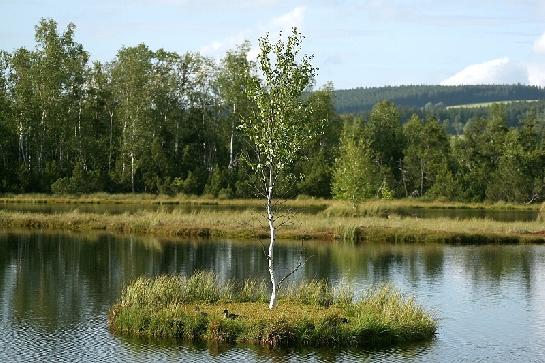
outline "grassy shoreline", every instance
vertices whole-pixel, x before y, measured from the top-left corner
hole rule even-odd
[[[94,193],[96,194],[72,195],[28,194],[8,194],[0,195],[0,204],[26,203],[45,204],[139,204],[146,205],[150,204],[181,205],[210,205],[256,207],[264,206],[264,202],[259,199],[220,199],[209,196],[178,195],[174,196],[149,194],[120,194]],[[453,209],[494,210],[503,211],[510,210],[521,210],[536,211],[540,210],[540,204],[519,204],[499,202],[492,203],[486,202],[475,203],[440,201],[430,201],[418,199],[370,200],[361,202],[355,206],[347,202],[327,199],[304,197],[288,200],[283,204],[288,207],[328,208],[333,213],[344,213],[362,215],[372,215],[372,211],[382,211],[393,213],[397,210],[410,208],[421,209]]]
[[[432,339],[437,328],[435,320],[412,299],[404,296],[390,286],[386,286],[368,291],[361,299],[354,299],[353,294],[348,288],[334,289],[324,281],[311,281],[283,290],[276,309],[269,311],[267,307],[267,285],[263,282],[248,280],[240,284],[229,282],[220,285],[213,274],[200,272],[188,278],[177,276],[162,276],[155,278],[139,278],[124,290],[119,301],[111,308],[108,321],[111,331],[120,335],[162,339],[175,339],[189,341],[204,341],[210,343],[229,343],[255,344],[271,347],[290,347],[297,346],[320,347],[371,347],[392,345]],[[225,308],[234,316],[228,317],[224,315]]]
[[[475,219],[461,220],[445,218],[422,219],[407,217],[392,216],[388,218],[328,215],[325,211],[317,214],[294,213],[289,223],[278,229],[277,238],[292,240],[308,239],[353,242],[377,241],[394,242],[431,242],[464,244],[485,243],[545,243],[545,225],[541,222],[503,222],[484,219]],[[182,237],[251,239],[268,238],[268,228],[259,222],[261,217],[256,211],[245,210],[235,213],[228,211],[201,211],[187,212],[181,211],[163,212],[143,211],[131,214],[111,214],[84,213],[76,211],[52,214],[5,211],[0,211],[0,227],[13,229],[50,230],[72,231],[76,232],[97,231],[146,235]]]

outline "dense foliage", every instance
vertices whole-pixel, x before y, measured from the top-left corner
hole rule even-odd
[[[255,102],[242,87],[256,67],[246,57],[251,47],[246,43],[227,53],[220,64],[197,53],[179,54],[163,50],[153,51],[143,44],[132,47],[123,47],[111,63],[89,62],[89,54],[74,39],[75,28],[71,23],[63,32],[59,32],[55,21],[43,19],[36,27],[36,47],[32,50],[22,49],[0,55],[0,192],[32,192],[85,193],[97,191],[203,194],[228,197],[252,196],[254,192],[254,177],[241,158],[250,153],[248,140],[244,138],[238,127],[256,108]],[[305,95],[312,111],[311,118],[326,122],[326,129],[338,129],[338,121],[332,107],[331,88]],[[322,161],[333,162],[334,132],[312,140],[305,148],[304,159],[313,165],[321,165]],[[329,194],[330,170],[318,167],[308,174],[309,179],[297,178],[297,192],[325,196]],[[299,164],[291,167],[290,174],[303,176],[309,165]]]
[[[36,47],[31,50],[21,48],[9,53],[0,51],[0,192],[88,193],[97,191],[202,194],[225,198],[255,196],[255,175],[242,160],[253,151],[239,126],[257,109],[255,97],[241,88],[257,68],[248,56],[250,46],[246,43],[231,51],[219,62],[196,53],[180,54],[163,50],[153,51],[143,44],[122,48],[110,63],[91,62],[83,46],[74,40],[75,27],[71,24],[60,33],[54,20],[43,19],[36,27]],[[310,118],[321,127],[322,133],[298,152],[298,161],[284,172],[295,177],[289,181],[290,196],[301,194],[354,200],[415,196],[453,200],[530,202],[544,199],[545,157],[545,102],[521,102],[502,106],[474,108],[446,108],[451,104],[517,99],[541,99],[544,92],[542,88],[523,86],[408,86],[334,92],[331,85],[302,94],[311,111]],[[353,110],[342,108],[350,102],[365,105]],[[352,115],[337,116],[335,105],[340,112],[355,111]]]
[[[347,117],[339,155],[335,168],[332,189],[337,198],[353,200],[371,198],[410,197],[419,197],[439,198],[448,200],[530,202],[543,199],[545,190],[545,120],[529,113],[518,128],[507,128],[504,106],[493,105],[487,118],[471,119],[464,128],[463,135],[449,137],[443,125],[433,116],[423,120],[414,114],[409,121],[402,125],[399,113],[392,103],[384,101],[375,105],[367,122]]]

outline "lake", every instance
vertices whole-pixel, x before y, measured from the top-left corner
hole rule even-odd
[[[125,284],[139,276],[167,273],[189,274],[198,269],[212,270],[223,280],[261,276],[267,278],[266,261],[259,243],[222,240],[214,241],[187,241],[98,234],[78,234],[2,231],[0,239],[0,361],[44,361],[67,362],[90,361],[259,361],[282,362],[303,360],[319,362],[354,361],[505,361],[534,362],[545,361],[545,245],[487,245],[475,246],[371,244],[354,246],[323,242],[307,242],[302,249],[300,243],[279,242],[276,254],[277,261],[284,271],[295,265],[302,254],[309,259],[293,280],[325,278],[335,283],[346,282],[352,284],[358,294],[373,285],[388,282],[416,297],[418,301],[433,313],[439,322],[438,336],[432,341],[413,345],[380,350],[299,350],[275,351],[254,347],[206,347],[171,342],[161,343],[121,338],[111,335],[107,328],[107,312]]]

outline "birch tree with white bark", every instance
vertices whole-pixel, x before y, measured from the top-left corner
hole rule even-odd
[[[267,257],[272,290],[268,308],[272,309],[277,305],[278,290],[287,277],[293,273],[301,264],[281,279],[276,273],[274,253],[278,220],[276,206],[278,183],[287,177],[287,168],[303,154],[305,147],[319,132],[321,122],[310,118],[311,111],[309,101],[304,99],[304,91],[312,84],[316,70],[310,63],[312,56],[300,55],[303,35],[295,27],[284,42],[281,32],[278,42],[271,42],[268,34],[259,39],[259,52],[255,71],[247,74],[243,91],[254,104],[251,111],[241,117],[239,127],[250,143],[253,153],[247,160],[259,178],[258,193],[266,199],[266,217],[270,235]]]

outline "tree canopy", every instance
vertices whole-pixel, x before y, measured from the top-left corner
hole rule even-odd
[[[154,50],[144,44],[121,48],[111,62],[93,62],[84,45],[75,41],[76,27],[72,24],[61,30],[53,19],[43,19],[35,28],[35,45],[32,49],[20,48],[10,52],[0,51],[0,193],[41,192],[50,193],[131,192],[205,194],[223,197],[255,197],[256,176],[244,159],[266,151],[274,151],[272,160],[262,156],[262,166],[273,165],[285,175],[294,176],[288,181],[278,181],[278,191],[289,185],[290,196],[301,194],[317,197],[364,198],[413,196],[457,200],[539,201],[544,199],[545,141],[545,100],[472,108],[446,108],[455,101],[471,103],[505,99],[543,99],[543,89],[519,85],[505,86],[415,86],[362,90],[355,99],[366,101],[365,111],[346,115],[338,112],[344,96],[330,84],[318,89],[310,88],[312,71],[299,79],[293,94],[302,93],[297,102],[285,101],[285,76],[274,70],[289,69],[289,62],[276,68],[275,58],[252,60],[249,56],[250,45],[245,43],[229,51],[219,62],[195,52],[178,53],[162,49]],[[275,143],[270,145],[259,133],[246,133],[256,126],[255,121],[270,118],[280,101],[285,111],[281,119],[289,122],[275,131]],[[321,131],[312,138],[306,136],[315,132],[309,126],[320,126]],[[278,44],[269,42],[271,55]],[[256,149],[252,141],[259,141],[260,149]],[[412,97],[419,102],[408,101]]]

